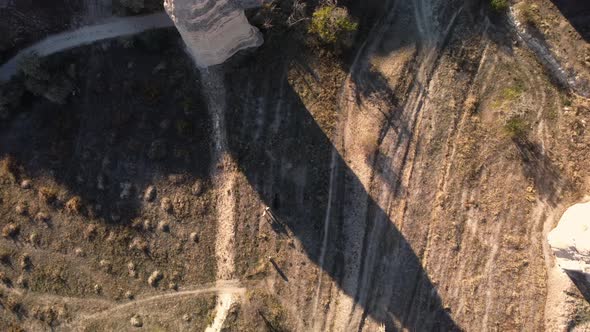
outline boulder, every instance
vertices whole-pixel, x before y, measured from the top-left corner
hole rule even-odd
[[[570,277],[586,298],[590,300],[590,202],[575,205],[566,210],[559,222],[556,228],[551,231],[548,236],[548,241],[556,258],[557,263]]]
[[[173,21],[195,62],[198,66],[203,68],[222,63],[237,52],[243,49],[260,46],[263,40],[259,31],[249,23],[243,10],[261,4],[262,0],[218,0],[214,1],[200,0],[164,0],[164,8]]]

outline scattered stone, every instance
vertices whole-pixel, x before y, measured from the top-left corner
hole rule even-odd
[[[94,224],[89,224],[86,228],[84,232],[84,237],[87,239],[92,239],[97,235],[98,229],[97,231],[97,226]]]
[[[151,185],[149,186],[148,186],[144,194],[144,200],[149,202],[153,201],[156,197],[157,194],[156,187]]]
[[[104,260],[104,259],[99,262],[99,266],[105,270],[105,271],[110,272],[112,268],[112,263],[108,260]]]
[[[153,272],[148,279],[148,284],[153,287],[157,287],[159,282],[163,277],[163,273],[157,270]]]
[[[32,264],[30,256],[28,253],[26,253],[21,256],[21,257],[19,265],[20,265],[21,269],[25,270],[29,270],[30,269]]]
[[[0,271],[0,282],[5,285],[10,287],[12,283],[10,279],[6,274],[4,271]]]
[[[171,290],[178,291],[178,284],[174,282],[170,282],[172,283],[169,283],[168,288]]]
[[[162,231],[163,232],[169,232],[170,230],[169,222],[165,220],[162,220],[158,225],[158,230]]]
[[[132,184],[127,182],[125,182],[120,184],[121,188],[120,198],[123,199],[127,199],[130,197],[132,188]]]
[[[99,174],[97,177],[97,188],[102,191],[103,190],[105,190],[105,178],[103,174]]]
[[[74,252],[76,256],[80,256],[80,257],[84,255],[84,253],[83,249],[82,249],[78,247],[78,248],[75,249]]]
[[[189,314],[184,314],[183,317],[182,317],[185,322],[190,322],[191,320],[191,318]]]
[[[145,219],[143,223],[143,227],[145,231],[151,231],[153,228],[153,226],[150,220],[149,219]]]
[[[32,184],[31,180],[27,179],[24,179],[26,180],[21,181],[20,186],[23,189],[29,189],[31,188]]]
[[[25,203],[27,202],[20,202],[16,204],[15,209],[16,213],[23,216],[28,214],[28,205]]]
[[[162,130],[166,130],[170,128],[171,124],[171,121],[169,119],[165,119],[161,121],[159,126]]]
[[[136,249],[143,252],[147,252],[148,250],[148,242],[143,239],[139,237],[135,237],[129,246],[130,249]]]
[[[17,286],[21,288],[27,288],[28,286],[28,280],[24,275],[20,275],[17,279],[16,282]]]
[[[4,265],[9,265],[10,263],[11,258],[10,257],[10,252],[6,251],[2,250],[4,251],[0,251],[0,263]]]
[[[203,187],[202,181],[198,180],[192,185],[191,189],[191,193],[196,196],[198,196],[202,193]]]
[[[166,69],[167,67],[167,66],[166,62],[162,61],[153,69],[152,74],[155,74],[161,71]]]
[[[178,215],[183,215],[187,213],[189,213],[190,204],[190,200],[187,195],[179,194],[178,194],[174,196],[173,204],[172,202],[173,208],[173,212]]]
[[[125,297],[130,300],[131,300],[135,297],[134,296],[131,292],[132,291],[126,291],[125,293]]]
[[[119,222],[121,220],[121,216],[118,212],[114,211],[112,211],[111,214],[111,220],[114,222]]]
[[[132,222],[131,227],[134,229],[142,229],[143,227],[143,222],[139,219],[134,219]]]
[[[197,243],[199,241],[198,234],[196,232],[192,232],[189,237],[191,242]]]
[[[94,290],[96,294],[100,294],[102,291],[102,286],[98,284],[95,284],[94,286]]]
[[[37,222],[49,222],[50,218],[49,214],[45,212],[39,212],[35,215],[34,220]]]
[[[173,209],[173,205],[171,200],[167,197],[165,197],[161,200],[161,204],[160,205],[162,210],[167,213],[172,213]]]
[[[37,245],[39,242],[39,234],[35,232],[32,232],[29,237],[29,241],[34,245]]]
[[[186,176],[182,174],[171,174],[169,175],[168,176],[168,181],[175,185],[178,185],[184,183],[186,180]]]
[[[131,317],[130,322],[132,326],[137,327],[142,327],[143,325],[143,323],[140,316],[139,315],[135,315]]]
[[[82,201],[80,197],[79,196],[75,196],[66,202],[65,207],[66,211],[71,214],[80,214],[82,210]]]
[[[57,199],[58,194],[56,190],[54,188],[46,187],[45,186],[40,188],[38,193],[39,199],[47,204],[51,204],[55,202]]]
[[[2,230],[2,236],[6,238],[13,238],[17,236],[20,230],[20,227],[17,225],[13,223],[8,223],[10,224],[5,225]]]
[[[165,141],[161,140],[157,140],[153,142],[152,143],[148,151],[148,158],[152,160],[161,160],[165,158],[167,154],[166,144]]]
[[[129,262],[127,268],[128,266],[128,270],[129,276],[135,278],[137,275],[137,271],[135,269],[135,264],[131,262]]]

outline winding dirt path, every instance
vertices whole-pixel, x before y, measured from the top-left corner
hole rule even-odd
[[[18,72],[18,65],[21,59],[32,53],[42,56],[46,56],[87,44],[102,40],[123,36],[136,34],[153,29],[172,27],[173,23],[164,12],[149,15],[134,17],[117,18],[101,24],[86,26],[75,30],[53,35],[20,51],[12,58],[7,62],[0,66],[0,81],[4,81],[8,80]]]
[[[74,321],[73,324],[64,326],[64,328],[70,328],[73,330],[77,330],[83,327],[87,322],[117,313],[118,315],[122,312],[131,311],[135,312],[140,307],[147,304],[161,300],[174,298],[178,298],[190,296],[196,296],[209,293],[227,294],[231,294],[232,296],[245,294],[246,288],[239,286],[239,282],[235,280],[227,280],[229,281],[219,282],[214,286],[207,286],[175,292],[162,294],[143,298],[133,301],[113,306],[105,310],[86,315],[83,315]]]

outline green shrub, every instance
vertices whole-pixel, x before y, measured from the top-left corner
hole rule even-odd
[[[512,138],[523,138],[527,136],[529,130],[529,126],[523,118],[516,116],[509,119],[506,123],[504,127],[508,135]]]
[[[507,10],[509,6],[508,0],[491,0],[490,3],[491,6],[494,11],[501,12]]]
[[[321,41],[328,44],[342,43],[346,44],[351,42],[353,33],[358,29],[358,23],[354,22],[345,8],[333,6],[323,6],[316,10],[313,14],[310,27],[309,28],[309,32],[318,36]]]

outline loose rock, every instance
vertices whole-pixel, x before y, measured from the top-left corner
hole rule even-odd
[[[20,183],[20,187],[23,189],[30,189],[32,184],[31,180],[26,179],[24,180]]]
[[[173,207],[171,199],[167,197],[164,197],[161,201],[161,202],[160,206],[163,211],[167,213],[172,213],[173,209]]]
[[[155,187],[153,186],[149,186],[146,190],[144,194],[144,199],[149,202],[153,201],[156,197],[157,192]]]
[[[148,284],[153,287],[157,287],[159,282],[163,277],[163,274],[159,271],[157,270],[153,272],[148,279]]]
[[[143,323],[140,316],[139,315],[135,315],[131,317],[130,322],[132,326],[137,327],[142,327],[143,325]]]

